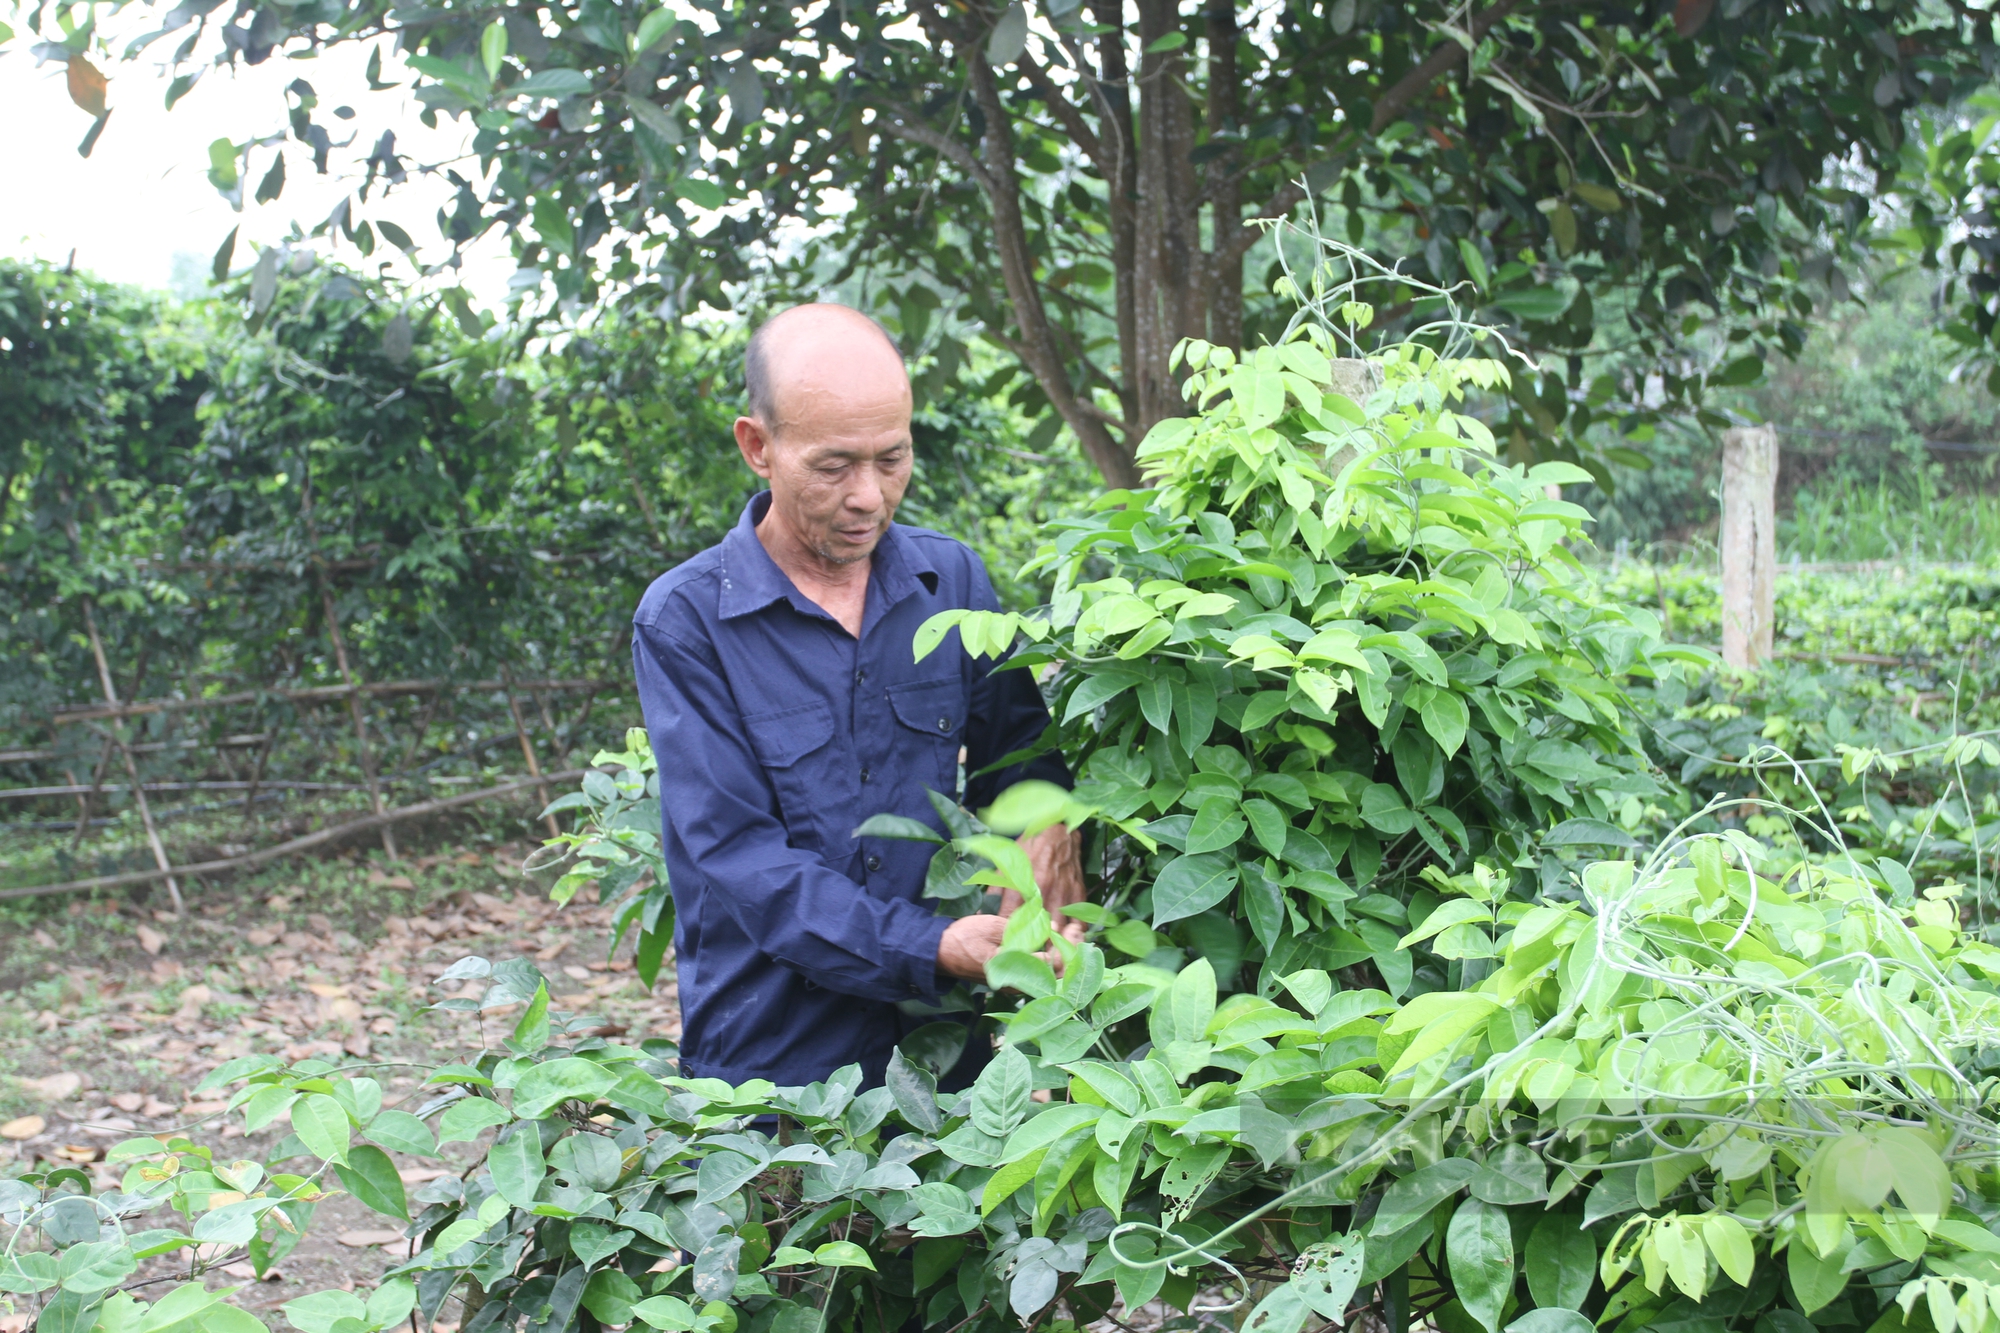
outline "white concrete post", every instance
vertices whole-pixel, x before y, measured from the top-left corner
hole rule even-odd
[[[1731,429],[1723,432],[1723,486],[1720,540],[1722,570],[1722,651],[1725,662],[1734,668],[1755,667],[1772,657],[1775,573],[1775,491],[1779,462],[1776,429],[1764,425]]]

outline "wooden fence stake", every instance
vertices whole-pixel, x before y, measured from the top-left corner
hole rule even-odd
[[[378,781],[371,748],[368,741],[361,699],[340,632],[334,599],[323,572],[320,579],[323,606],[329,634],[336,653],[336,661],[348,690],[347,698],[361,765],[373,812],[377,816],[383,815],[386,808]],[[392,862],[400,859],[396,840],[390,824],[384,823],[379,829],[382,848]]]
[[[1751,669],[1772,657],[1773,652],[1775,559],[1775,491],[1779,462],[1776,431],[1770,425],[1735,428],[1723,432],[1723,488],[1720,539],[1722,568],[1723,656],[1728,666]]]
[[[535,750],[523,722],[522,714],[510,682],[510,674],[503,669],[502,676],[506,699],[529,774],[540,778],[541,771]],[[555,837],[559,832],[559,828],[553,816],[548,814],[543,821],[550,835]],[[545,809],[550,800],[546,785],[537,788],[537,795]]]
[[[180,916],[185,913],[185,905],[151,813],[134,759],[121,730],[114,725],[111,735],[121,754],[153,856],[165,882],[175,913]],[[81,603],[90,643],[107,703],[115,707],[119,702],[100,634],[95,622],[92,600],[86,597]]]

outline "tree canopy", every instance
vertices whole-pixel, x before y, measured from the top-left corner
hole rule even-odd
[[[1992,16],[1961,5],[1765,0],[1555,4],[1508,0],[1474,10],[1350,0],[1268,7],[1147,0],[800,5],[787,0],[537,3],[235,0],[183,0],[130,55],[171,38],[176,61],[254,62],[391,37],[407,54],[427,116],[471,117],[477,165],[408,161],[390,137],[347,149],[364,184],[317,231],[411,248],[403,228],[365,220],[371,196],[418,171],[446,171],[459,190],[437,225],[454,246],[497,227],[564,300],[632,300],[671,314],[841,287],[882,313],[941,380],[958,373],[975,338],[1003,349],[1019,403],[1052,406],[1108,480],[1131,484],[1145,430],[1184,409],[1167,357],[1183,336],[1235,347],[1272,332],[1270,242],[1257,222],[1315,202],[1330,231],[1433,285],[1471,280],[1480,304],[1540,358],[1541,374],[1520,375],[1502,432],[1518,454],[1574,452],[1593,420],[1698,407],[1709,384],[1751,381],[1768,350],[1797,351],[1811,304],[1848,294],[1840,263],[1870,228],[1871,196],[1923,159],[1905,152],[1909,112],[1957,105],[1984,80],[1995,53]],[[210,150],[218,188],[275,200],[284,182],[266,144],[220,141]],[[323,171],[337,155],[311,65],[300,64],[290,131]],[[1601,325],[1668,372],[1653,382],[1582,382]],[[1376,331],[1399,336],[1421,326],[1432,307],[1415,288],[1377,314]],[[89,25],[39,50],[85,61]],[[1725,357],[1698,355],[1687,336],[1721,323]]]

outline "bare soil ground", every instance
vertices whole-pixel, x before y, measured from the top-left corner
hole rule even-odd
[[[50,905],[0,921],[0,1175],[17,1174],[32,1162],[82,1165],[108,1187],[121,1174],[101,1164],[106,1149],[124,1139],[181,1127],[224,1159],[270,1151],[284,1127],[247,1140],[224,1116],[221,1100],[196,1092],[204,1076],[226,1059],[254,1052],[372,1066],[388,1105],[422,1102],[421,1071],[480,1048],[478,1017],[428,1011],[447,994],[430,983],[462,956],[532,958],[548,978],[557,1007],[600,1015],[628,1041],[680,1034],[671,964],[651,994],[633,974],[629,943],[609,957],[609,908],[580,900],[558,910],[521,867],[530,843],[445,846],[392,864],[375,851],[276,868],[228,884],[186,889],[187,912],[167,912],[163,893]],[[275,1307],[306,1293],[336,1286],[366,1292],[408,1244],[390,1222],[344,1194],[322,1202],[306,1239],[261,1283],[246,1263],[208,1276],[210,1287],[242,1286],[234,1299],[278,1330],[288,1327]],[[457,1174],[483,1150],[484,1144],[450,1144],[445,1160],[398,1158],[409,1193],[447,1169]],[[0,1305],[0,1333],[18,1333],[29,1317]],[[138,1276],[166,1278],[186,1268],[163,1257]]]

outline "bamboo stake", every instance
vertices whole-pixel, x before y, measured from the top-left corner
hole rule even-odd
[[[536,778],[524,778],[475,792],[429,801],[342,823],[244,856],[177,867],[169,871],[137,871],[61,883],[0,890],[0,900],[5,900],[118,887],[149,882],[170,874],[193,877],[255,867],[285,856],[317,847],[355,832],[452,810],[550,781],[565,782],[581,777],[586,770],[576,769]]]
[[[457,681],[405,680],[396,681],[245,691],[196,699],[161,699],[137,701],[116,706],[95,705],[57,711],[50,720],[55,727],[97,720],[122,719],[162,712],[178,712],[235,706],[272,698],[309,703],[342,699],[355,694],[369,697],[436,692],[482,692],[503,690],[507,684],[496,680]],[[579,679],[558,679],[517,683],[522,687],[558,692],[599,692],[627,688],[626,682]]]
[[[119,748],[152,853],[165,883],[176,914],[185,914],[185,905],[146,798],[135,761],[124,740],[122,730],[114,727],[111,733]],[[115,706],[118,698],[94,615],[92,600],[86,596],[82,601],[85,623],[106,701]]]
[[[328,632],[335,650],[337,663],[345,684],[349,687],[348,705],[359,752],[359,758],[374,814],[382,815],[386,808],[378,781],[371,748],[369,744],[359,693],[354,691],[356,681],[348,660],[331,591],[322,573],[320,577],[321,592]],[[388,824],[382,824],[380,832],[381,846],[392,862],[400,859],[393,831]]]
[[[268,733],[257,753],[249,789],[245,801],[245,813],[253,827],[260,824],[256,809],[259,786],[262,782],[268,757],[273,745],[274,737]]]
[[[512,688],[509,684],[505,690],[505,696],[529,773],[538,777],[541,771],[535,749],[523,724],[522,714]],[[544,825],[551,836],[556,836],[560,830],[552,815],[545,815],[543,819]],[[547,786],[538,787],[538,796],[544,808],[550,803]],[[503,669],[502,676],[503,682],[507,681],[509,674]]]

